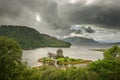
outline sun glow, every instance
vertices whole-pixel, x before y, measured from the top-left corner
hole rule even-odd
[[[70,0],[69,2],[72,4],[74,4],[78,2],[80,0]]]
[[[35,18],[37,22],[41,22],[41,18],[39,14],[36,14]]]
[[[86,5],[92,4],[94,1],[95,0],[86,0]]]

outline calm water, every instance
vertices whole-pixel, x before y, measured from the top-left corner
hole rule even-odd
[[[76,45],[71,46],[71,48],[61,48],[63,51],[64,52],[64,56],[68,56],[73,58],[77,58],[91,60],[95,61],[96,60],[104,58],[103,57],[103,56],[102,52],[97,51],[93,51],[90,49],[103,49],[112,47],[114,45],[85,45],[81,44],[83,45],[78,45],[74,46]],[[39,49],[29,50],[23,50],[23,57],[22,57],[24,61],[27,61],[29,67],[30,66],[37,66],[42,65],[36,61],[39,59],[39,58],[47,56],[48,51],[49,52],[56,53],[56,50],[59,48],[37,48]]]

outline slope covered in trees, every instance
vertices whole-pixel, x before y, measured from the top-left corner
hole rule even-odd
[[[18,26],[8,25],[10,26],[3,25],[5,26],[0,26],[0,36],[4,36],[12,38],[16,40],[20,45],[23,49],[32,49],[42,47],[70,47],[71,44],[57,39],[53,37],[43,34],[40,33],[34,29],[28,27],[22,26]]]

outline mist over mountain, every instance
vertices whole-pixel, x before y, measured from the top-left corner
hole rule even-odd
[[[79,43],[77,44],[82,43],[87,43],[91,44],[96,43],[100,43],[96,41],[95,40],[86,38],[80,37],[70,37],[68,38],[63,39],[63,41],[70,42],[71,44],[75,44]]]

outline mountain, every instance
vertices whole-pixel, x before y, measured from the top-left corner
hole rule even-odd
[[[20,45],[23,49],[33,49],[41,47],[70,47],[71,45],[70,43],[62,41],[48,35],[39,33],[39,32],[32,28],[31,28],[24,26],[19,26],[7,25],[9,26],[5,25],[1,25],[3,26],[0,26],[0,36],[4,36],[12,38],[16,40]]]
[[[81,37],[71,37],[63,39],[63,41],[69,42],[73,44],[82,43],[98,43],[98,42],[92,39],[85,38]]]

